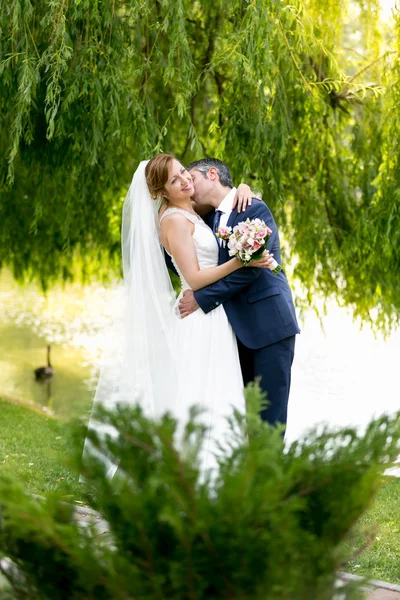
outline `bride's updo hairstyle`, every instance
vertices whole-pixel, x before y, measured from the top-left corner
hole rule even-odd
[[[159,197],[163,197],[165,193],[164,187],[168,179],[169,169],[170,163],[176,158],[171,154],[162,153],[154,156],[147,164],[145,168],[145,172],[146,182],[152,197],[155,201]]]

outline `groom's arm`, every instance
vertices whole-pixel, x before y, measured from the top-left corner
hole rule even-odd
[[[167,253],[165,249],[164,250],[164,258],[167,268],[172,271],[175,275],[179,277],[179,276],[178,272],[177,272],[174,264],[173,264],[171,256]]]
[[[194,296],[198,304],[206,314],[209,312],[241,292],[255,281],[261,275],[262,269],[253,267],[244,267],[214,283],[195,292]],[[279,239],[276,225],[271,212],[264,202],[256,202],[250,207],[248,207],[243,215],[243,221],[247,218],[253,219],[260,218],[271,228],[272,232],[268,245],[271,253],[275,246],[279,251]]]
[[[234,277],[230,275],[211,285],[194,292],[194,296],[199,306],[206,314],[239,293],[259,277],[261,273],[261,269],[248,267],[244,267],[233,273]]]

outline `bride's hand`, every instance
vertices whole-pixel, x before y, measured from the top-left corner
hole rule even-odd
[[[234,198],[232,206],[232,211],[237,205],[237,209],[239,213],[244,211],[248,205],[251,206],[253,198],[258,198],[256,199],[261,200],[261,198],[255,195],[247,184],[241,183],[238,187]]]
[[[249,264],[248,262],[248,266],[252,267],[263,268],[268,268],[273,271],[273,263],[274,261],[273,254],[270,254],[266,249],[263,253],[263,254],[261,258],[257,260],[252,260]]]

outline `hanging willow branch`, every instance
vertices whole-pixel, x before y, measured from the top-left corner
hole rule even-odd
[[[397,320],[400,309],[398,219],[398,172],[397,157],[399,100],[398,45],[391,55],[382,45],[377,0],[359,4],[360,40],[356,52],[342,50],[351,45],[351,31],[342,24],[355,2],[339,3],[335,0],[252,1],[146,0],[90,2],[12,0],[0,4],[0,132],[2,147],[7,149],[0,159],[0,265],[8,265],[18,279],[37,278],[44,287],[59,278],[102,276],[118,268],[121,203],[138,161],[161,149],[183,155],[185,162],[205,155],[221,157],[230,165],[236,182],[249,179],[273,210],[291,253],[297,260],[296,275],[307,291],[307,303],[314,294],[337,295],[366,319],[382,327]],[[365,60],[374,68],[375,82],[368,81]],[[357,76],[357,89],[344,94]],[[397,24],[396,45],[400,38]]]

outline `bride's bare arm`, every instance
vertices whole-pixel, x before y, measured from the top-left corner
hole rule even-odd
[[[240,262],[236,259],[232,259],[223,265],[211,268],[200,270],[197,259],[195,246],[192,238],[194,225],[181,214],[176,213],[168,216],[162,221],[161,232],[162,241],[165,242],[166,249],[173,257],[184,278],[193,290],[198,290],[205,286],[215,282],[229,274],[240,268]]]
[[[178,213],[174,213],[165,218],[162,222],[161,229],[161,239],[168,252],[172,255],[176,263],[184,278],[192,289],[196,291],[221,279],[242,267],[239,259],[233,258],[222,265],[200,270],[198,263],[195,246],[192,238],[194,225],[182,215]],[[259,261],[255,261],[251,264],[261,268],[268,268],[269,261],[269,257],[267,256]]]

